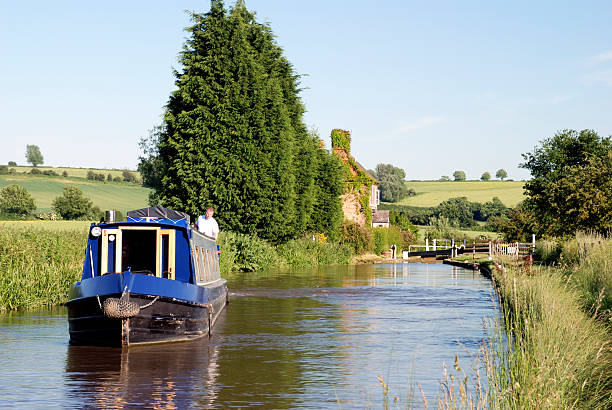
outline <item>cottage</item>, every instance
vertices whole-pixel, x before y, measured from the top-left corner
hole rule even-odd
[[[388,228],[389,226],[389,210],[379,210],[375,209],[374,211],[373,209],[372,222],[372,226],[375,227],[383,227]]]

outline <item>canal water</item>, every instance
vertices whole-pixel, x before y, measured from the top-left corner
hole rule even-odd
[[[327,267],[316,270],[234,274],[227,280],[231,291],[230,304],[218,321],[212,337],[193,342],[136,347],[128,349],[69,346],[65,308],[0,315],[0,407],[43,408],[81,408],[86,407],[211,408],[246,407],[281,408],[382,408],[387,400],[392,407],[424,407],[422,390],[430,407],[436,407],[444,370],[473,382],[479,348],[488,337],[487,323],[497,316],[491,283],[477,272],[440,264],[407,263],[396,264]],[[389,386],[386,397],[379,377]],[[461,372],[454,369],[457,357]]]

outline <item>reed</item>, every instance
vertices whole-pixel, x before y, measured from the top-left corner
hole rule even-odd
[[[524,275],[516,266],[496,271],[493,275],[499,294],[503,311],[503,324],[491,342],[483,346],[483,359],[487,369],[489,389],[489,407],[497,408],[612,408],[612,354],[610,334],[604,323],[595,319],[584,307],[582,291],[569,283],[563,272],[557,268],[542,267],[533,269],[530,275]]]
[[[87,236],[87,229],[82,227],[70,229],[42,229],[33,227],[29,225],[11,227],[3,224],[0,228],[0,311],[4,310],[27,309],[61,304],[67,300],[68,291],[71,284],[80,279],[83,264],[84,246]]]

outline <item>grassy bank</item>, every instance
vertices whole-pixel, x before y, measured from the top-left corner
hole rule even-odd
[[[36,226],[32,224],[4,223],[0,226],[0,310],[24,309],[61,304],[66,301],[70,284],[80,279],[84,254],[84,249],[88,228],[69,223],[65,227],[56,222],[52,224],[43,224]]]
[[[503,308],[504,322],[495,342],[483,347],[483,355],[488,370],[489,386],[489,407],[498,408],[612,408],[612,329],[610,325],[609,284],[612,279],[612,271],[609,260],[612,255],[612,241],[583,236],[561,245],[570,253],[564,258],[558,253],[559,261],[553,266],[534,267],[528,272],[524,267],[507,264],[506,269],[492,270]]]
[[[17,221],[15,222],[0,222],[0,310],[25,309],[62,304],[66,301],[70,285],[81,277],[86,242],[89,223],[80,221]],[[220,261],[222,275],[234,271],[250,271],[284,267],[303,268],[322,265],[351,263],[353,255],[349,247],[304,239],[296,240],[278,246],[274,246],[258,238],[229,232],[222,232],[219,241],[222,251]]]

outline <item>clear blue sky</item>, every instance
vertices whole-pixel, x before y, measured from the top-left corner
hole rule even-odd
[[[478,179],[483,172],[505,168],[513,179],[529,178],[527,171],[517,168],[523,154],[560,129],[593,129],[603,136],[612,135],[612,3],[608,1],[419,2],[403,1],[310,1],[246,0],[246,7],[256,12],[258,19],[269,23],[297,73],[304,74],[302,99],[307,110],[304,120],[309,127],[316,127],[329,146],[329,133],[334,127],[352,131],[352,153],[367,169],[388,162],[405,170],[408,179],[435,179],[463,169],[469,179]],[[177,57],[187,33],[182,30],[191,23],[185,10],[208,11],[209,1],[113,1],[56,1],[0,2],[0,165],[12,160],[24,165],[26,144],[40,145],[46,165],[115,168],[136,168],[139,138],[160,121],[163,108],[174,86],[173,68],[178,68]]]

